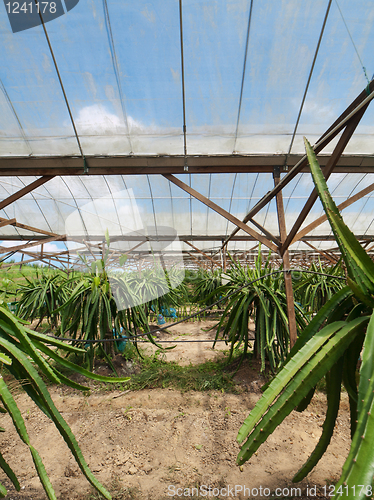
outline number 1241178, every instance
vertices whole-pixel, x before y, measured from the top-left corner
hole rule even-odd
[[[22,3],[16,2],[9,2],[5,4],[7,8],[7,12],[10,14],[24,13],[24,14],[33,12],[33,8],[37,13],[44,13],[48,12],[52,14],[56,13],[57,7],[56,2],[51,2],[47,1],[37,2],[31,1],[33,2],[26,2]]]
[[[335,485],[327,485],[322,487],[323,493],[324,491],[324,496],[335,497],[343,496],[347,496],[350,494],[354,496],[360,496],[364,495],[368,497],[371,497],[373,493],[372,485],[355,485],[353,486],[343,485],[337,488]]]

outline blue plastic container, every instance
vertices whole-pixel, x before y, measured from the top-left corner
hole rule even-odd
[[[166,323],[166,322],[162,314],[159,314],[158,316],[157,323],[158,325],[162,325]]]

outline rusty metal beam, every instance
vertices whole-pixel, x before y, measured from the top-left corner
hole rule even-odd
[[[192,196],[200,201],[210,208],[215,211],[228,220],[249,234],[257,240],[261,242],[269,248],[278,253],[278,248],[270,241],[266,238],[250,228],[244,223],[228,212],[195,190],[172,175],[164,175],[164,177],[188,193]]]
[[[34,246],[40,245],[42,243],[39,241],[33,241],[33,242],[8,248],[6,247],[0,247],[0,254],[2,254],[10,252],[16,252],[20,250],[22,250],[26,248],[30,248]],[[56,236],[42,240],[43,244],[54,241],[58,241],[65,238],[65,235],[61,236]]]
[[[374,183],[373,183],[353,196],[348,199],[337,206],[338,210],[341,211],[348,207],[368,194],[374,190]],[[310,232],[323,223],[327,220],[327,216],[323,215],[297,233],[291,243],[292,244],[300,240]]]
[[[340,138],[323,172],[325,179],[328,180],[337,162],[344,150],[357,127],[369,104],[368,103],[351,119]],[[314,188],[303,208],[282,246],[280,250],[281,256],[289,246],[309,213],[318,197],[318,194],[315,188]]]
[[[205,253],[196,247],[191,243],[189,241],[185,241],[185,243],[192,247],[194,250],[201,254],[215,265],[218,267],[222,267],[220,265],[209,256]],[[189,251],[188,253],[190,254]]]
[[[82,165],[82,159],[78,157],[47,157],[18,157],[0,158],[0,176],[43,176],[118,175],[186,174],[184,157],[176,156],[126,156],[104,157],[90,156],[86,157],[88,172],[84,172]],[[287,164],[290,169],[298,164],[303,157],[299,154],[292,154],[288,157],[284,154],[270,154],[266,155],[213,155],[207,156],[201,155],[187,156],[188,174],[222,173],[272,173],[274,165],[283,167],[287,158]],[[339,161],[335,171],[339,173],[374,173],[374,157],[367,155],[344,155]],[[318,155],[321,166],[326,165],[327,155]],[[299,171],[308,172],[307,164]]]
[[[55,176],[48,175],[44,175],[30,184],[26,186],[2,201],[0,201],[0,210],[8,206],[30,192],[44,184],[53,178]]]
[[[287,312],[289,328],[290,341],[290,345],[292,348],[297,339],[297,329],[295,311],[294,299],[292,282],[292,278],[289,272],[290,267],[289,252],[286,250],[282,256],[284,273],[285,287],[287,306]],[[276,194],[276,202],[279,228],[281,241],[284,241],[287,235],[285,217],[283,199],[282,191],[278,191]],[[280,180],[280,168],[275,168],[273,174],[274,184],[276,187]]]
[[[320,138],[314,146],[314,150],[316,154],[322,151],[325,146],[344,128],[348,120],[350,120],[356,113],[360,112],[361,108],[368,105],[374,97],[374,80],[367,86],[370,93],[368,97],[366,88],[346,109],[325,133]],[[263,197],[249,212],[243,220],[244,224],[252,220],[255,215],[271,201],[276,195],[280,191],[299,173],[307,166],[307,158],[305,154],[279,182],[276,186]],[[234,229],[230,236],[225,241],[225,245],[238,231],[238,229]],[[287,160],[288,166],[290,166],[288,159]]]

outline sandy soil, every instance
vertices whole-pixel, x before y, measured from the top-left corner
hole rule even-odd
[[[324,394],[317,394],[308,409],[302,415],[294,411],[259,449],[255,456],[240,469],[235,462],[239,448],[235,441],[238,429],[260,396],[259,388],[263,381],[256,370],[245,364],[235,377],[243,392],[239,395],[216,392],[204,393],[190,392],[182,394],[174,390],[160,389],[129,392],[93,390],[88,397],[64,387],[52,387],[50,392],[57,407],[73,430],[88,464],[99,480],[110,489],[116,490],[118,500],[141,499],[158,500],[170,498],[186,498],[192,487],[201,487],[202,494],[197,498],[216,498],[203,487],[220,488],[239,486],[236,498],[262,498],[259,491],[249,496],[239,493],[240,487],[277,489],[300,487],[305,499],[307,485],[324,487],[339,477],[350,443],[347,399],[343,398],[334,436],[326,454],[306,480],[296,485],[291,482],[294,474],[305,461],[317,442],[321,431],[326,403]],[[22,392],[15,397],[25,419],[32,443],[40,453],[59,500],[90,499],[97,498],[81,473],[65,443],[53,425]],[[10,419],[7,415],[0,415],[0,425],[7,430],[0,435],[2,453],[19,477],[22,489],[18,494],[1,471],[0,481],[8,487],[8,500],[40,500],[46,498],[37,476],[29,453],[17,436]],[[167,358],[186,364],[213,358],[217,355],[207,343],[183,344],[167,354]],[[191,338],[202,339],[215,333],[203,331],[210,326],[206,322],[181,324],[172,331],[173,338],[184,339],[187,333]],[[224,491],[220,498],[227,498]],[[220,349],[226,348],[222,342]]]
[[[157,338],[155,342],[160,341],[159,345],[165,348],[173,346],[173,349],[163,352],[163,358],[167,361],[174,361],[183,366],[189,365],[191,363],[198,364],[208,360],[214,360],[224,351],[228,349],[228,345],[220,340],[216,344],[213,349],[213,342],[216,336],[216,331],[215,327],[217,324],[217,320],[207,320],[203,322],[193,322],[183,323],[170,327],[165,331],[160,331],[156,334]],[[147,354],[151,354],[158,350],[156,346],[148,342],[139,344]],[[183,343],[186,339],[193,342]],[[209,338],[210,342],[201,342]],[[155,323],[151,328],[158,328]]]

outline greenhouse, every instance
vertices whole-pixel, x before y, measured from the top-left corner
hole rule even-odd
[[[282,481],[289,486],[292,480],[304,487],[314,481],[320,496],[329,497],[328,480],[341,496],[357,497],[371,496],[374,471],[374,453],[363,437],[374,431],[371,351],[374,332],[374,127],[372,46],[374,42],[374,11],[370,2],[361,0],[270,1],[243,0],[165,1],[73,0],[5,2],[0,15],[1,60],[0,71],[0,295],[0,339],[2,428],[11,416],[22,445],[30,448],[30,465],[12,464],[12,453],[3,440],[0,458],[0,495],[19,499],[72,497],[78,475],[89,481],[99,497],[77,492],[77,498],[165,498],[173,496],[207,497],[199,487],[211,484],[213,498],[223,498],[228,483],[267,487],[271,496]],[[223,395],[230,394],[210,418],[222,418],[222,429],[210,424],[209,440],[195,429],[188,452],[170,441],[161,456],[175,458],[156,467],[155,458],[121,443],[121,452],[114,449],[115,432],[139,434],[140,403],[130,398],[146,393],[158,400],[149,419],[155,423],[164,411],[162,391],[178,391],[179,414],[167,417],[176,436],[187,431],[177,426],[193,411],[180,394],[216,391],[209,408]],[[64,393],[44,385],[48,377],[52,384],[78,392],[84,400],[110,386],[122,426],[99,436],[109,451],[100,468],[92,457],[86,462],[75,438],[79,428],[64,420],[53,399]],[[255,483],[252,475],[267,468],[257,460],[273,447],[276,434],[293,415],[322,414],[318,438],[286,471],[276,468]],[[33,418],[53,422],[73,453],[74,465],[52,468],[32,432]],[[233,439],[218,446],[227,466],[211,461],[216,476],[209,476],[206,468],[213,453],[215,431],[226,430]],[[348,440],[333,469],[318,469],[336,444],[339,421],[349,429],[338,438]],[[202,374],[197,385],[168,383],[172,365],[179,382],[195,367]],[[29,422],[24,401],[18,402],[13,384],[36,405]],[[234,493],[238,498],[259,497],[240,488]],[[196,345],[195,360],[182,353]],[[191,453],[197,456],[195,463],[186,458]]]

